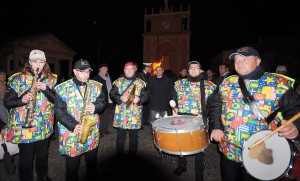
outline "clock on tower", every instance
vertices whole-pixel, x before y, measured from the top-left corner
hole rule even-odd
[[[170,21],[163,21],[161,24],[161,28],[164,30],[169,30],[170,28]]]

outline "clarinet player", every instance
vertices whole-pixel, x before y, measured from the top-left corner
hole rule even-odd
[[[92,180],[96,178],[97,168],[97,159],[99,140],[99,131],[100,119],[98,115],[100,113],[104,110],[106,102],[104,94],[102,91],[102,84],[93,80],[89,80],[90,76],[92,70],[88,61],[80,59],[76,62],[73,69],[74,77],[62,83],[55,87],[56,94],[55,103],[55,114],[58,120],[59,144],[59,148],[60,154],[66,156],[66,181],[78,181],[78,173],[81,155],[85,155],[85,159],[87,167],[87,179]]]
[[[17,73],[8,78],[8,91],[5,95],[4,104],[10,111],[10,117],[8,121],[7,140],[13,143],[18,144],[20,156],[19,157],[19,180],[24,181],[34,181],[33,172],[33,161],[35,157],[35,164],[38,181],[52,181],[48,176],[48,156],[49,136],[53,133],[54,111],[54,94],[52,90],[57,81],[56,75],[52,74],[43,51],[34,49],[29,53],[29,62],[26,62],[22,72]]]

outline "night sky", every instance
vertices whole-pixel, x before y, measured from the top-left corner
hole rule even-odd
[[[0,1],[0,30],[0,41],[7,39],[48,32],[52,33],[79,54],[74,59],[84,58],[94,62],[95,67],[97,64],[97,46],[100,50],[99,61],[114,64],[118,62],[135,61],[141,66],[143,46],[142,41],[144,8],[153,7],[157,8],[164,5],[162,0],[123,1],[125,0],[111,1],[80,1],[83,3],[66,2],[50,0],[36,0],[30,1],[20,0]],[[180,0],[169,0],[170,4],[174,5],[191,3],[191,60],[198,60],[207,68],[207,60],[224,50],[246,45],[254,44],[262,40],[273,39],[285,37],[293,38],[299,40],[300,34],[299,26],[300,14],[296,1],[291,1],[287,0],[266,2],[261,0],[255,1],[238,1],[234,0],[222,1]]]

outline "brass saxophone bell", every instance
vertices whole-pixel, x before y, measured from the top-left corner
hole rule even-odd
[[[96,124],[97,120],[97,118],[92,116],[91,115],[89,111],[85,112],[85,110],[84,112],[80,118],[80,121],[79,121],[83,126],[83,131],[78,134],[77,138],[77,142],[83,144],[86,142],[88,137],[91,132],[91,128]],[[86,104],[87,106],[90,102],[91,90],[91,88],[87,80],[87,85],[86,90],[87,88],[86,95],[87,96],[86,99],[84,101],[83,111],[84,110],[86,109]]]
[[[90,127],[94,126],[96,123],[96,118],[89,115],[87,115],[83,117],[84,126],[81,137],[80,136],[79,142],[82,144],[84,144],[86,141],[90,132]]]

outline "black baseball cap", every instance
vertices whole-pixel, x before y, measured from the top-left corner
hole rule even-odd
[[[235,55],[250,56],[255,56],[260,57],[260,56],[257,50],[256,50],[251,47],[242,47],[238,49],[237,50],[236,52],[231,54],[229,57],[230,60],[233,60],[235,56]]]
[[[91,67],[88,61],[86,60],[81,59],[77,61],[74,66],[74,69],[84,70],[88,69],[92,71],[93,71],[91,68]]]
[[[103,67],[108,67],[108,64],[104,63],[102,63],[99,65],[99,69]]]

